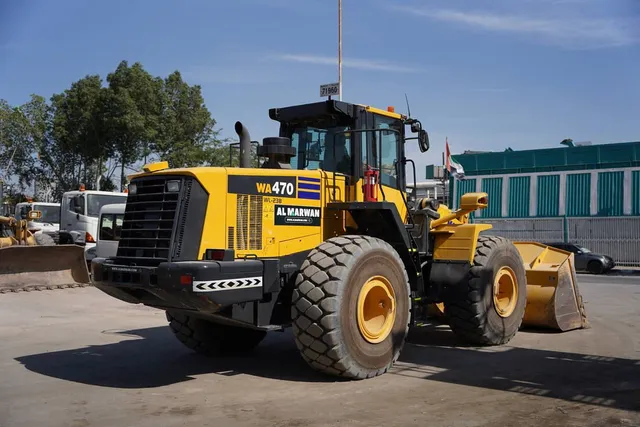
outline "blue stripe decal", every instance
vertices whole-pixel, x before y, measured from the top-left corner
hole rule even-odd
[[[302,199],[315,200],[320,200],[320,193],[311,192],[305,191],[299,191],[298,194],[298,198]]]
[[[300,183],[298,183],[298,189],[316,190],[319,191],[320,189],[320,184]]]
[[[311,182],[320,183],[320,179],[319,178],[301,177],[303,176],[297,178],[301,181]]]

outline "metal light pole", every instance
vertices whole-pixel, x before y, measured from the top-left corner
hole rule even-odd
[[[342,0],[338,0],[338,65],[339,71],[338,69],[339,95],[339,100],[342,101]]]

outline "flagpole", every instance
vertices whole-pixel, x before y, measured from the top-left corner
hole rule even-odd
[[[449,198],[449,192],[447,191],[446,184],[447,181],[450,181],[450,172],[448,166],[448,156],[450,155],[449,151],[448,142],[448,135],[445,138],[445,151],[443,154],[443,169],[444,169],[442,185],[443,185],[443,189],[445,204],[450,207],[452,202]],[[445,160],[445,152],[447,156]]]
[[[342,101],[342,0],[338,0],[338,72],[339,94],[339,100]]]

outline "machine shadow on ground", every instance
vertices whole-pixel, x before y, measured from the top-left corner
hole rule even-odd
[[[406,347],[393,374],[495,390],[512,392],[559,399],[572,402],[636,411],[640,411],[640,361],[636,360],[508,346],[486,347],[466,347],[459,344],[446,325],[435,325],[411,331],[411,344]],[[522,330],[521,333],[549,334],[546,330]]]
[[[397,375],[496,390],[535,395],[626,410],[640,410],[640,361],[506,346],[489,348],[461,347],[447,326],[432,325],[413,331],[398,363],[388,375]],[[59,379],[98,386],[117,388],[153,388],[193,380],[194,376],[213,373],[228,376],[242,374],[289,381],[312,382],[333,382],[337,379],[318,374],[311,370],[300,357],[289,332],[270,334],[254,352],[243,356],[210,359],[192,353],[177,342],[167,327],[153,327],[145,329],[106,333],[136,337],[140,339],[126,339],[116,343],[25,356],[15,359],[31,371]]]

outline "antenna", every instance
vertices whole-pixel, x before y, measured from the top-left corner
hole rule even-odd
[[[406,92],[405,94],[405,98],[407,106],[408,114],[409,119],[411,116],[409,103],[408,98]]]

